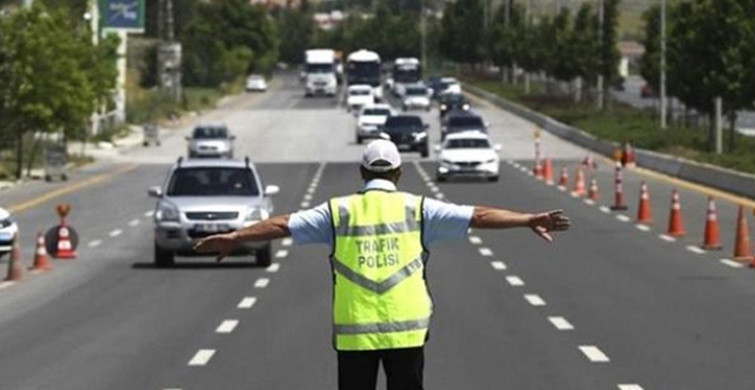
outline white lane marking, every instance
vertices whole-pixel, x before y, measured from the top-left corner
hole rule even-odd
[[[581,195],[575,192],[570,192],[570,196],[573,198],[579,198]]]
[[[744,268],[745,265],[743,263],[734,261],[729,259],[720,259],[719,261],[723,264],[733,268]]]
[[[110,237],[116,237],[122,234],[122,230],[118,229],[111,231],[109,234]]]
[[[553,325],[556,329],[564,331],[567,330],[573,330],[574,328],[572,324],[567,321],[564,317],[548,317],[549,320]]]
[[[94,240],[90,242],[89,242],[88,246],[91,247],[95,247],[99,246],[102,242],[101,240]]]
[[[443,193],[438,193],[435,195],[437,199],[444,199],[445,197]]]
[[[280,267],[280,263],[272,263],[271,265],[266,268],[266,272],[273,273],[279,271]]]
[[[139,225],[141,220],[135,219],[131,221],[130,221],[128,225],[131,227],[135,227]]]
[[[635,225],[638,230],[646,232],[650,231],[651,228],[649,226],[642,224],[637,224]]]
[[[234,328],[235,329],[239,322],[239,320],[233,319],[227,319],[229,320],[224,320],[216,329],[216,333],[228,334],[233,332]]]
[[[623,222],[628,222],[632,219],[631,218],[627,216],[622,214],[618,214],[617,216],[616,214],[616,219]]]
[[[237,308],[242,309],[250,309],[256,302],[256,297],[244,297],[237,306]]]
[[[255,288],[264,288],[268,286],[270,280],[267,278],[261,278],[257,280],[254,285]]]
[[[596,202],[591,199],[587,198],[586,197],[583,201],[585,204],[590,205],[594,205],[595,203]]]
[[[290,246],[294,243],[293,242],[292,238],[284,238],[281,243],[283,247],[284,246]]]
[[[303,208],[309,208],[310,206],[310,202],[306,201],[302,201],[300,206]]]
[[[16,283],[15,281],[2,281],[4,282],[0,282],[0,289],[8,288]]]
[[[213,356],[215,354],[215,350],[209,349],[200,349],[188,363],[189,366],[203,366],[207,364]]]
[[[317,187],[313,185],[309,187],[308,186],[307,193],[310,194],[311,194],[315,192],[316,188]]]
[[[179,388],[167,388],[165,389],[161,389],[164,390],[183,390]]]
[[[483,247],[478,249],[479,253],[483,256],[484,256],[488,257],[493,255],[493,253],[491,249],[486,247]]]
[[[619,390],[644,390],[640,385],[636,384],[618,384],[617,386]]]
[[[284,258],[288,256],[288,251],[286,250],[280,249],[282,250],[278,250],[275,254],[275,257],[278,258]]]
[[[150,218],[154,216],[154,210],[151,210],[144,213],[145,218],[146,217]]]
[[[429,186],[430,191],[434,193],[436,193],[440,192],[439,188],[436,186]]]
[[[515,287],[520,286],[524,286],[525,284],[523,280],[517,276],[507,276],[506,279],[507,281],[510,285]]]
[[[676,238],[666,234],[660,234],[659,237],[661,239],[664,241],[669,242],[675,242],[676,240]]]
[[[604,213],[608,213],[607,214],[611,212],[610,208],[606,206],[602,206],[598,209],[602,212]]]
[[[604,354],[598,347],[590,345],[579,346],[579,348],[584,355],[592,362],[597,363],[602,363],[609,362],[610,360],[607,355]]]
[[[689,251],[698,254],[704,254],[707,252],[701,248],[700,248],[696,246],[690,245],[685,248]]]
[[[313,196],[310,194],[305,194],[304,199],[305,201],[309,201],[312,200]]]
[[[491,265],[495,270],[506,270],[507,268],[506,264],[500,261],[493,261],[492,260]]]
[[[523,297],[533,306],[545,306],[546,302],[538,295],[534,294],[527,294]]]
[[[477,245],[481,244],[482,243],[482,239],[480,237],[476,236],[469,236],[468,238],[470,243]]]

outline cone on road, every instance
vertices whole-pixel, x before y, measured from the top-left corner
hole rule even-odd
[[[638,208],[637,223],[647,225],[652,223],[652,214],[651,210],[649,194],[647,186],[644,180],[641,184],[640,197],[639,207]]]
[[[38,234],[33,265],[31,268],[32,270],[45,271],[51,269],[50,261],[48,255],[45,242],[44,235],[40,232]]]
[[[537,159],[533,168],[533,174],[537,179],[542,180],[544,176],[543,175],[543,167],[541,162],[540,159]]]
[[[553,185],[554,183],[552,160],[550,158],[546,158],[543,170],[543,178],[548,185]]]
[[[629,209],[624,202],[623,189],[623,184],[622,165],[620,161],[615,162],[615,198],[614,205],[610,208],[615,211],[621,211]]]
[[[565,189],[568,187],[568,172],[566,167],[562,167],[558,184],[558,187]]]
[[[66,225],[61,225],[58,230],[58,238],[56,252],[54,255],[55,258],[66,259],[75,259],[76,255],[75,251],[73,247],[70,235],[70,228]]]
[[[705,228],[704,241],[701,248],[708,250],[719,250],[723,248],[720,238],[720,233],[715,204],[713,197],[708,197],[708,205],[706,223]]]
[[[579,167],[576,174],[574,186],[572,190],[572,194],[576,196],[582,196],[586,195],[586,186],[585,182],[584,171],[582,167]]]
[[[675,189],[672,191],[671,208],[669,220],[668,235],[675,237],[680,237],[685,235],[686,233],[684,228],[680,200],[679,192]]]
[[[624,142],[623,149],[622,158],[622,162],[624,166],[635,166],[635,159],[634,152],[633,148],[629,142]]]
[[[18,281],[22,279],[23,275],[23,268],[21,264],[21,253],[19,241],[17,232],[13,240],[13,244],[11,252],[9,255],[9,258],[7,272],[6,281]]]
[[[598,201],[600,198],[599,190],[597,182],[595,178],[592,178],[591,180],[589,189],[588,194],[589,199],[593,201]]]
[[[749,236],[749,230],[746,216],[744,214],[744,208],[740,204],[738,213],[736,237],[733,255],[733,258],[737,260],[749,260],[752,254]]]

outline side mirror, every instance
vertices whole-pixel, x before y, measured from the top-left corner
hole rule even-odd
[[[267,185],[264,190],[264,195],[267,196],[273,196],[279,193],[280,191],[280,187],[276,185]]]
[[[440,144],[436,144],[433,149],[435,152],[437,154],[441,152],[442,148]]]
[[[502,149],[502,145],[500,144],[495,144],[493,147],[496,152],[500,152]]]
[[[151,197],[157,198],[161,198],[163,194],[162,192],[162,188],[158,186],[152,186],[154,187],[149,187],[148,191],[148,195]]]

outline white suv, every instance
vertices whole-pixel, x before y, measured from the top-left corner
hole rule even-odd
[[[219,124],[212,125],[208,124],[203,124],[195,127],[190,137],[186,137],[188,144],[188,149],[187,153],[189,158],[233,158],[233,143],[235,136],[231,135],[228,129],[225,125]]]
[[[0,208],[0,257],[12,251],[15,240],[18,233],[18,225],[7,210]]]

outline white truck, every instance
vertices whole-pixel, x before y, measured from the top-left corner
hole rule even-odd
[[[305,51],[304,75],[305,93],[307,97],[319,94],[323,94],[329,96],[335,96],[337,93],[338,85],[336,71],[336,54],[334,50],[330,49],[313,49]]]
[[[346,73],[347,85],[368,85],[372,88],[374,97],[376,101],[383,101],[383,90],[381,82],[381,58],[377,53],[369,50],[362,49],[347,55]]]
[[[392,88],[393,92],[396,96],[403,97],[405,94],[407,85],[415,85],[422,82],[422,71],[420,61],[416,58],[396,58],[393,65],[392,72]]]

